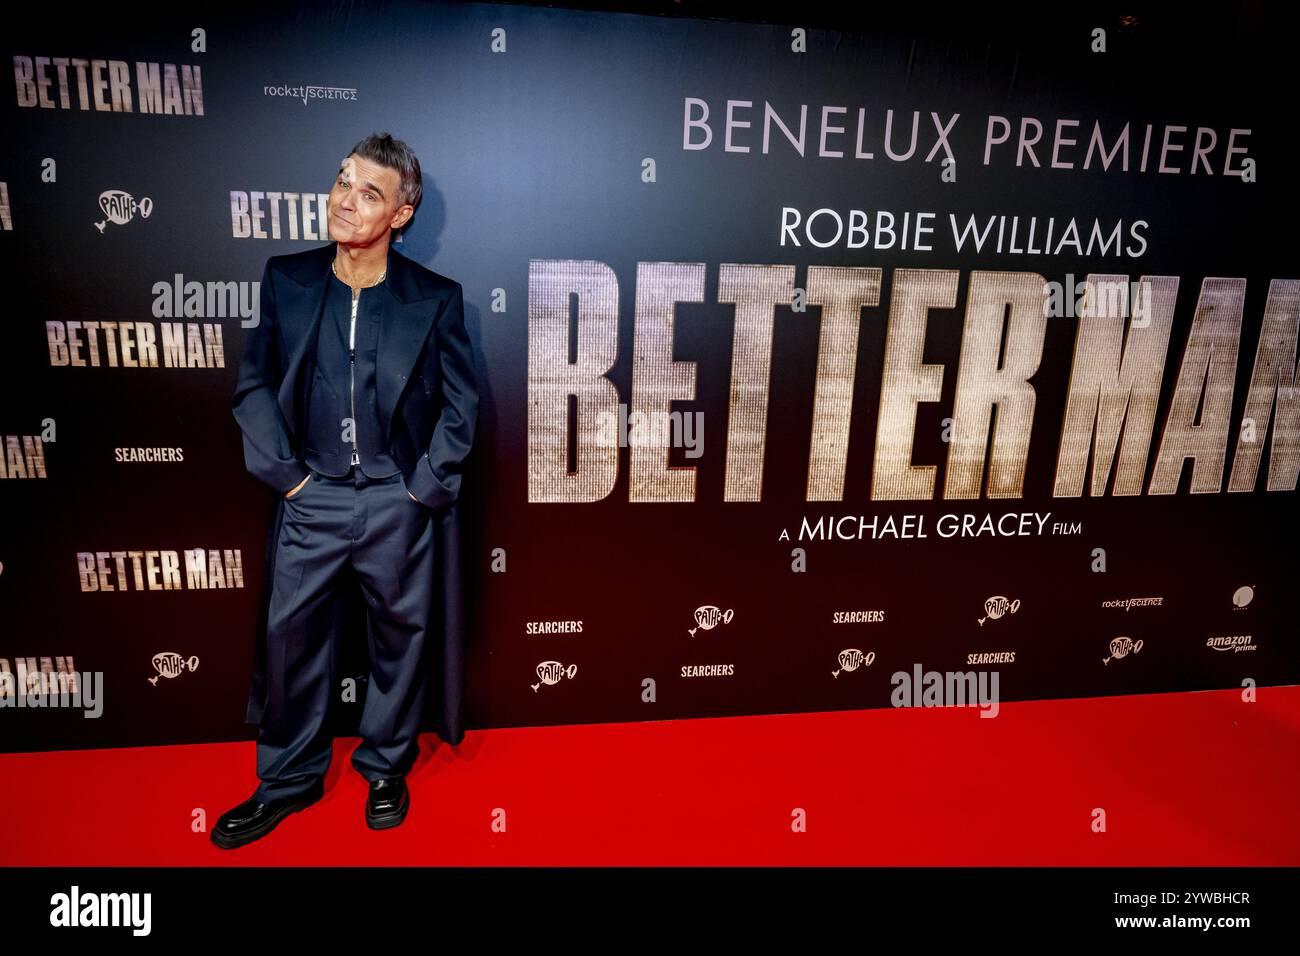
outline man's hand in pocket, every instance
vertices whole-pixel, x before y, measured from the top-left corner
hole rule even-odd
[[[311,476],[309,473],[300,483],[284,495],[285,498],[291,498],[298,493],[299,490],[310,480]]]

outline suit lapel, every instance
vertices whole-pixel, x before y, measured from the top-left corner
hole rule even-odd
[[[389,424],[408,381],[422,346],[432,328],[437,305],[431,294],[426,294],[408,260],[389,245],[386,281],[375,289],[380,294],[381,314],[377,348],[376,386],[378,413],[387,441]],[[298,258],[286,272],[299,286],[296,296],[286,296],[278,305],[279,320],[291,356],[277,398],[295,442],[305,424],[300,415],[306,404],[307,389],[315,370],[315,347],[323,314],[331,264],[336,256],[336,243],[331,243]]]

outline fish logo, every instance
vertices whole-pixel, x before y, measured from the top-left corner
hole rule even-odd
[[[536,672],[539,678],[539,683],[529,685],[536,692],[542,684],[555,685],[563,678],[574,679],[577,670],[576,664],[571,664],[566,667],[559,662],[553,661],[546,661],[537,665]]]
[[[698,629],[710,630],[722,623],[730,623],[734,614],[734,609],[729,609],[725,612],[715,606],[708,605],[695,609],[694,616],[698,627],[688,629],[690,635],[694,636]]]
[[[851,648],[840,651],[837,657],[841,669],[832,671],[832,675],[837,678],[842,671],[851,672],[862,666],[870,666],[874,661],[876,655],[874,651],[864,654],[860,649]]]
[[[1137,654],[1142,648],[1143,640],[1134,641],[1126,636],[1113,638],[1109,645],[1111,656],[1103,659],[1103,664],[1108,664],[1109,660],[1126,657],[1130,653]]]
[[[196,671],[199,665],[199,659],[196,655],[186,659],[179,654],[172,652],[165,652],[154,655],[151,662],[159,675],[149,678],[150,683],[156,687],[160,677],[175,678],[185,671]]]
[[[120,225],[124,225],[132,221],[137,212],[143,220],[151,215],[153,203],[147,196],[137,202],[126,190],[110,189],[101,193],[98,200],[99,206],[105,217],[104,221],[95,222],[96,228],[102,233],[109,222]]]
[[[1019,599],[1011,600],[1002,596],[992,596],[983,604],[987,615],[978,619],[978,623],[982,626],[985,621],[989,619],[997,620],[1008,614],[1013,614],[1017,612],[1021,603]]]

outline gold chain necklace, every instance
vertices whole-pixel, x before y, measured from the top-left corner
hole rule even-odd
[[[368,288],[378,284],[383,281],[386,276],[386,268],[374,282],[360,288]],[[336,267],[336,260],[331,260],[331,269],[334,275],[342,281],[337,272]]]

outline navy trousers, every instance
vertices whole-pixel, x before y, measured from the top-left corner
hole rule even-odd
[[[352,765],[368,781],[407,774],[418,753],[417,729],[427,685],[422,656],[431,615],[434,567],[432,512],[408,495],[401,475],[372,480],[354,466],[347,478],[331,478],[316,472],[296,494],[284,501],[285,515],[275,549],[275,563],[266,629],[267,695],[257,742],[258,798],[267,802],[306,793],[321,781],[331,761],[332,742],[327,723],[328,708],[343,692],[334,670],[333,620],[339,612],[340,588],[352,567],[365,601],[371,667],[360,722],[361,743],[352,755]]]

